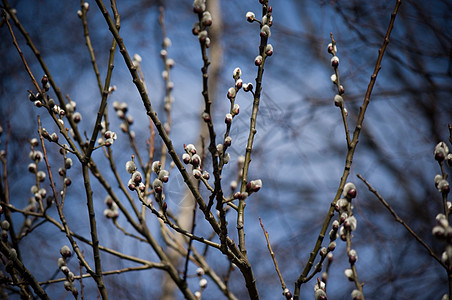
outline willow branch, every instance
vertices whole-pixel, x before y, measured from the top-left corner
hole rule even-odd
[[[102,274],[103,276],[120,274],[128,272],[146,270],[158,267],[163,268],[163,264],[146,264],[146,265],[134,267],[130,267],[116,270],[108,271],[103,272]],[[66,278],[61,278],[40,282],[39,281],[39,285],[46,285],[65,281],[68,278],[64,277]],[[78,275],[74,276],[74,279],[77,280],[84,278],[92,277],[91,274],[85,274],[81,275]]]
[[[379,191],[375,190],[369,182],[359,174],[358,173],[357,177],[364,182],[364,183],[368,188],[377,198],[385,207],[392,215],[397,222],[403,225],[408,232],[424,247],[431,257],[432,256],[444,269],[449,270],[448,266],[445,265],[442,261],[424,241],[420,238],[402,218],[400,218],[393,208],[390,205],[378,192]]]
[[[379,72],[381,68],[381,62],[385,53],[398,11],[401,4],[401,0],[397,0],[395,4],[387,30],[381,48],[379,49],[376,64],[369,83],[367,89],[358,117],[352,140],[346,156],[345,165],[338,190],[329,210],[317,239],[315,246],[303,271],[295,283],[294,300],[299,300],[300,287],[313,265],[318,252],[320,249],[326,232],[334,214],[334,207],[336,203],[340,198],[344,186],[349,175],[354,155],[363,123],[366,110],[369,104],[371,95]]]
[[[41,131],[41,121],[38,115],[39,138],[40,136],[41,144],[43,149],[43,153],[44,159],[46,165],[50,183],[51,189],[53,193],[58,214],[62,225],[62,229],[65,233],[71,245],[79,260],[83,265],[86,269],[89,274],[94,272],[86,261],[77,244],[73,238],[70,230],[69,229],[68,225],[63,213],[63,209],[58,199],[59,194],[56,189],[51,170],[51,167],[48,160],[47,153],[43,137]]]
[[[88,10],[86,8],[84,4],[86,2],[83,0],[81,0],[80,4],[81,6],[81,15],[80,17],[82,21],[85,40],[85,43],[88,49],[90,55],[91,63],[92,64],[96,79],[100,93],[102,93],[103,87],[101,80],[99,69],[97,65],[97,64],[93,47],[91,41],[88,28],[87,15]]]

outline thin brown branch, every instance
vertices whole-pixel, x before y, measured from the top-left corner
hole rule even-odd
[[[88,28],[87,15],[88,10],[87,10],[85,4],[84,6],[85,1],[81,0],[80,2],[81,8],[81,15],[80,17],[82,21],[85,40],[85,43],[88,49],[90,55],[91,63],[92,64],[99,90],[102,95],[103,86],[101,80],[99,69],[96,60],[94,50],[92,45],[90,36]]]
[[[8,166],[7,162],[8,156],[8,148],[9,142],[11,135],[11,127],[8,122],[6,139],[5,141],[4,156],[0,157],[3,165],[3,174],[2,179],[4,186],[1,196],[3,201],[8,205],[10,205],[9,185],[8,176]],[[18,245],[18,241],[13,224],[11,212],[10,208],[5,208],[4,214],[5,220],[9,222],[10,226],[8,231],[10,236],[13,248],[16,249],[17,254],[19,259],[22,260],[21,253]]]
[[[31,273],[18,258],[15,250],[8,247],[4,242],[0,242],[0,249],[1,253],[7,257],[12,263],[14,267],[19,273],[23,279],[26,283],[31,285],[36,294],[42,299],[50,299],[46,292],[41,287],[35,277]]]
[[[89,169],[86,164],[82,163],[82,171],[84,182],[85,192],[87,199],[87,205],[89,217],[90,230],[95,268],[95,273],[91,274],[96,283],[103,300],[105,300],[109,298],[102,276],[101,261],[99,249],[99,242],[98,238],[96,220],[93,201],[93,192],[91,186],[89,175]]]
[[[374,70],[371,77],[358,117],[352,140],[346,156],[344,169],[336,195],[333,201],[323,224],[315,245],[313,250],[310,254],[308,261],[303,271],[295,283],[294,300],[298,300],[300,293],[300,287],[313,265],[316,257],[321,246],[328,227],[334,214],[334,207],[336,203],[340,198],[344,186],[349,175],[354,156],[355,151],[358,143],[358,139],[363,125],[364,118],[377,77],[378,74],[381,68],[381,64],[394,24],[399,8],[401,4],[401,0],[397,0],[394,8],[392,12],[391,17],[382,45],[378,52],[378,55]]]
[[[37,91],[41,94],[42,92],[40,87],[34,76],[31,71],[28,65],[24,55],[19,46],[11,26],[9,22],[8,17],[5,10],[2,10],[2,16],[4,20],[5,20],[12,38],[13,39],[13,43],[17,50],[20,56],[26,70],[32,81],[34,86],[35,86]],[[11,13],[11,11],[8,12]]]
[[[283,292],[285,292],[287,287],[285,283],[281,273],[279,269],[277,261],[274,253],[271,247],[271,246],[268,233],[265,229],[262,221],[261,218],[259,218],[260,224],[265,236],[267,244],[267,247],[269,251],[271,256],[277,273],[280,281]]]
[[[344,126],[345,133],[347,145],[348,149],[351,145],[351,143],[349,129],[347,118],[347,113],[345,109],[345,105],[343,101],[339,107],[341,111],[341,114]],[[334,69],[336,77],[336,79],[335,84],[339,95],[342,97],[344,96],[344,90],[340,83],[340,78],[339,73],[337,65]],[[336,54],[336,42],[334,38],[333,33],[330,33],[330,35],[332,43],[332,49],[331,53],[334,57]]]
[[[449,269],[425,242],[413,231],[409,225],[407,225],[405,221],[398,216],[398,215],[388,202],[384,200],[384,198],[372,187],[368,181],[359,174],[356,176],[365,183],[368,188],[377,198],[388,210],[393,216],[396,221],[403,225],[408,232],[425,248],[429,255],[433,257],[439,264],[447,270]]]
[[[246,191],[246,188],[248,177],[249,166],[251,161],[251,154],[253,146],[254,138],[257,132],[256,128],[256,124],[260,101],[262,86],[262,81],[265,63],[267,56],[265,51],[268,39],[268,36],[261,34],[259,49],[259,54],[262,60],[258,66],[255,91],[253,92],[254,97],[250,121],[249,133],[245,153],[245,160],[243,165],[242,176],[240,191],[243,195]],[[237,219],[237,228],[239,239],[239,246],[242,253],[245,257],[247,256],[245,243],[244,220],[245,197],[239,200]],[[268,1],[264,1],[262,7],[262,17],[270,18],[271,12],[267,11],[268,5]],[[261,23],[261,28],[263,27]]]
[[[113,219],[113,224],[125,235],[133,238],[138,240],[142,242],[147,242],[146,240],[136,235],[132,234],[128,232],[122,227],[118,224],[117,219]]]
[[[123,273],[131,272],[136,271],[146,270],[151,269],[156,267],[153,265],[142,265],[144,266],[131,267],[120,269],[110,271],[106,271],[102,272],[103,277],[104,276],[109,275],[115,275]],[[65,276],[64,278],[60,278],[41,282],[39,282],[39,285],[46,285],[61,282],[67,280]],[[92,277],[91,274],[82,274],[84,275],[80,275],[74,276],[74,280],[80,280],[81,282],[82,278],[85,278]]]

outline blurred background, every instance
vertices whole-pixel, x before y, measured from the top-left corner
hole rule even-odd
[[[327,46],[333,32],[338,49],[340,79],[345,89],[344,99],[351,131],[354,126],[396,1],[287,1],[269,1],[273,9],[272,35],[269,40],[275,53],[266,60],[261,101],[249,179],[263,179],[263,188],[247,200],[245,223],[248,252],[262,299],[281,299],[281,287],[268,251],[258,218],[262,218],[289,290],[304,268],[340,182],[347,150],[341,114],[332,101],[336,91],[330,79],[332,72]],[[452,122],[452,4],[445,0],[421,1],[407,0],[402,3],[370,102],[349,178],[357,187],[358,195],[354,202],[354,212],[359,224],[352,241],[359,256],[357,267],[367,299],[440,299],[448,290],[446,273],[389,213],[356,176],[360,174],[372,184],[397,212],[440,257],[445,245],[431,235],[436,215],[441,212],[441,194],[435,189],[433,178],[441,170],[433,157],[434,146],[440,141],[449,142],[448,123]],[[198,40],[190,31],[197,20],[190,1],[145,1],[117,1],[122,24],[120,31],[130,55],[137,53],[142,57],[141,66],[153,107],[164,122],[165,85],[161,75],[164,67],[160,54],[163,36],[158,20],[161,6],[165,7],[165,30],[172,43],[167,53],[176,63],[169,76],[174,83],[171,138],[178,154],[183,155],[183,144],[199,144],[205,125],[200,116],[204,108],[202,96],[201,53]],[[83,118],[78,129],[90,136],[100,101],[100,96],[84,38],[82,22],[77,14],[81,4],[76,1],[8,1],[40,52],[62,93],[71,96]],[[34,89],[14,46],[6,24],[2,22],[0,33],[0,124],[3,128],[0,149],[8,142],[8,180],[11,203],[20,209],[28,205],[34,178],[27,170],[30,138],[37,138],[37,114],[50,133],[58,129],[44,109],[35,107],[28,99],[28,89]],[[261,6],[257,0],[207,0],[213,16],[210,76],[210,94],[214,104],[213,118],[218,140],[225,134],[224,115],[229,111],[228,88],[234,85],[232,71],[240,66],[244,82],[254,82],[257,72],[254,61],[259,45],[259,24],[246,22],[247,10],[261,16]],[[150,136],[149,121],[122,57],[118,50],[111,84],[118,88],[109,99],[110,128],[119,134],[112,150],[122,178],[126,183],[129,177],[123,167],[134,153],[111,104],[115,101],[127,102],[138,147],[146,158],[146,142]],[[43,224],[22,239],[20,245],[24,262],[40,281],[62,277],[56,262],[62,245],[67,244],[66,237],[52,224]],[[111,299],[182,299],[180,292],[163,292],[164,273],[155,269],[105,276]],[[132,255],[155,261],[156,257],[149,245],[125,236],[103,214],[106,193],[92,176],[99,234],[101,245]],[[233,121],[231,159],[223,173],[223,189],[228,196],[230,182],[237,178],[237,158],[245,153],[253,95],[240,91],[236,98],[241,113]],[[64,209],[70,228],[86,237],[90,237],[81,169],[75,164],[67,173],[72,179]],[[95,1],[89,1],[88,26],[102,80],[105,76],[112,37]],[[329,299],[349,299],[354,287],[342,273],[349,266],[344,242],[338,240],[327,286]],[[186,194],[181,175],[172,172],[166,189],[168,206],[175,213],[182,211]],[[35,77],[39,80],[44,73],[18,30],[13,26],[19,44]],[[206,259],[221,277],[228,273],[228,262],[220,253],[210,248]],[[228,280],[231,290],[240,300],[248,298],[242,275],[235,269]],[[102,258],[104,271],[132,266],[104,252]],[[100,148],[93,155],[104,175],[116,187],[103,152]],[[61,282],[45,286],[52,299],[70,299]],[[62,159],[54,145],[48,147],[55,177]],[[199,213],[195,234],[208,237],[211,232]],[[205,300],[223,296],[212,282],[203,293]],[[85,296],[90,300],[98,295],[92,280],[85,279]],[[314,280],[302,286],[301,297],[312,299]],[[158,236],[159,224],[150,213],[148,219],[151,228]],[[24,219],[20,214],[13,214],[18,231]],[[236,241],[234,216],[229,221],[231,235]],[[91,248],[81,244],[87,259],[92,262]],[[134,231],[120,215],[117,222],[127,230]],[[193,275],[188,284],[196,290],[199,281]],[[71,258],[70,269],[78,270],[76,259]],[[206,158],[205,169],[212,173],[210,161]],[[191,266],[188,274],[195,275],[196,266]],[[193,243],[201,251],[205,246]],[[162,145],[157,137],[156,148]]]

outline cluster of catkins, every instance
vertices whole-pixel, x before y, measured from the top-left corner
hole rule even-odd
[[[203,268],[199,267],[196,271],[199,281],[200,290],[195,292],[195,295],[196,299],[201,299],[202,293],[207,286],[207,279],[203,278],[205,273]]]
[[[184,147],[185,152],[182,156],[182,161],[186,164],[191,164],[193,168],[192,167],[192,172],[193,176],[197,179],[201,179],[202,178],[206,180],[208,180],[210,177],[209,173],[206,171],[203,172],[201,166],[201,158],[197,153],[196,147],[192,144],[184,145]]]
[[[130,131],[130,127],[133,123],[134,121],[133,117],[129,114],[127,114],[128,110],[128,106],[126,102],[113,101],[113,107],[119,119],[123,121],[120,125],[120,129],[125,133],[130,132],[131,136],[135,138],[135,133],[132,131]]]
[[[60,125],[64,127],[64,122],[63,117],[65,116],[72,119],[74,123],[78,123],[81,121],[82,117],[79,112],[75,112],[76,108],[76,102],[71,100],[65,104],[65,108],[61,107],[60,105],[56,104],[55,100],[48,95],[44,94],[50,89],[50,85],[48,77],[44,75],[41,80],[42,88],[43,93],[38,92],[34,95],[30,90],[28,96],[29,100],[33,102],[36,107],[45,107],[51,114],[55,115]],[[56,142],[58,141],[57,137],[51,136],[50,141]]]
[[[84,2],[81,6],[81,10],[78,10],[77,13],[78,17],[81,18],[85,12],[86,13],[89,9],[89,4],[88,2]]]
[[[208,36],[207,28],[212,25],[212,17],[209,11],[206,10],[206,0],[194,0],[193,7],[193,11],[198,14],[200,21],[194,24],[192,29],[192,33],[197,36],[201,44],[208,48],[209,48],[211,40]]]
[[[357,224],[357,220],[352,214],[352,202],[351,204],[352,199],[356,197],[357,191],[356,193],[356,188],[354,184],[350,182],[345,184],[342,195],[343,197],[336,202],[335,209],[340,213],[339,222],[342,225],[339,230],[339,236],[344,242],[346,239],[347,230],[349,232],[356,230]]]
[[[103,121],[102,120],[101,125],[102,129],[101,130],[102,136],[98,139],[98,143],[101,145],[108,147],[110,147],[114,142],[117,138],[117,136],[116,132],[108,130],[105,129],[105,122]]]
[[[268,5],[268,1],[264,0],[260,0],[260,4],[261,3],[265,9],[266,13],[262,18],[262,20],[257,19],[254,13],[249,10],[246,14],[246,20],[251,23],[256,22],[260,24],[260,34],[261,38],[265,41],[265,46],[260,54],[256,56],[254,62],[256,66],[261,66],[266,57],[273,55],[273,45],[266,43],[267,39],[271,36],[271,29],[270,29],[273,24],[272,7]]]
[[[345,91],[343,86],[340,84],[339,79],[337,75],[338,73],[339,59],[337,55],[337,45],[334,43],[329,43],[327,47],[328,52],[332,55],[331,62],[331,66],[333,67],[334,71],[334,72],[331,76],[331,81],[336,85],[338,90],[338,94],[336,94],[334,98],[334,102],[335,106],[342,108],[346,111],[344,107],[344,103],[343,96]]]
[[[175,63],[174,59],[168,57],[168,53],[167,49],[171,46],[172,43],[169,37],[164,37],[162,45],[162,50],[160,51],[160,55],[163,61],[165,69],[162,72],[162,77],[165,82],[165,88],[166,90],[164,100],[164,109],[166,113],[170,113],[172,108],[172,103],[175,101],[171,93],[174,87],[174,82],[170,78],[170,70],[174,67]],[[169,132],[169,123],[165,121],[164,127],[168,134]]]
[[[447,180],[447,175],[444,171],[443,167],[444,161],[450,168],[452,165],[452,153],[449,153],[449,149],[445,142],[439,142],[434,149],[434,159],[438,161],[442,170],[442,174],[437,174],[434,178],[435,186],[442,195],[445,203],[444,212],[437,215],[436,217],[437,225],[433,227],[432,232],[433,235],[440,240],[446,241],[446,245],[441,257],[443,263],[450,268],[452,267],[452,227],[449,223],[448,217],[452,211],[452,204],[450,201],[446,201],[447,196],[450,191],[450,186]],[[441,298],[444,299],[450,299],[447,293]]]
[[[335,209],[339,214],[339,219],[333,221],[329,235],[330,241],[329,245],[320,249],[320,254],[322,261],[326,258],[331,263],[333,259],[333,255],[332,253],[336,247],[336,240],[339,236],[343,241],[347,241],[347,236],[351,234],[352,231],[356,230],[357,225],[357,221],[352,212],[352,199],[356,197],[357,193],[355,185],[349,182],[345,184],[341,198],[335,203]],[[326,289],[326,282],[329,275],[325,272],[315,285],[314,290],[316,300],[327,300]],[[350,266],[352,266],[357,262],[358,258],[356,250],[350,249],[347,254],[348,254]],[[357,300],[362,299],[362,293],[358,290],[352,290],[352,299]],[[349,268],[344,271],[345,276],[351,281],[354,280],[352,268]]]
[[[67,265],[67,259],[71,257],[72,255],[71,249],[66,245],[64,245],[60,250],[61,257],[59,258],[58,259],[58,266],[61,272],[65,275],[66,279],[64,282],[64,288],[68,291],[70,291],[76,298],[78,294],[78,289],[74,286],[74,280],[75,276],[73,272],[72,273]]]
[[[162,163],[159,161],[154,161],[151,166],[152,170],[157,176],[154,180],[152,184],[154,191],[154,196],[156,200],[159,204],[165,213],[167,209],[167,205],[165,201],[164,203],[165,197],[165,196],[163,192],[163,184],[168,182],[169,178],[169,173],[166,169],[162,169]]]
[[[105,203],[107,207],[104,211],[104,216],[109,219],[116,219],[119,215],[119,209],[117,205],[109,195],[105,198],[104,203]]]
[[[434,157],[441,165],[444,161],[450,168],[452,165],[452,153],[449,153],[449,149],[445,142],[439,142],[436,146],[434,150]],[[446,195],[448,194],[450,190],[450,186],[447,180],[447,176],[438,174],[434,177],[435,185],[440,193],[445,193]]]
[[[142,174],[137,170],[137,166],[133,160],[129,161],[127,161],[125,166],[128,173],[132,175],[128,182],[128,188],[132,191],[134,191],[138,189],[139,191],[144,192],[145,190],[145,185],[143,182]]]
[[[34,138],[30,140],[31,149],[29,155],[29,157],[32,162],[28,164],[28,171],[35,176],[35,184],[31,188],[31,192],[34,196],[29,199],[29,204],[25,207],[25,211],[29,211],[33,212],[37,210],[37,204],[42,202],[43,199],[46,199],[47,192],[46,189],[41,187],[41,183],[45,180],[46,176],[45,172],[38,170],[38,165],[43,159],[43,153],[40,151],[35,149],[38,145],[38,139]],[[31,223],[31,219],[26,218],[25,223],[26,227],[30,227]]]

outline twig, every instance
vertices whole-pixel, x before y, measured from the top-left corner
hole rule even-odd
[[[95,214],[93,200],[93,192],[91,186],[89,175],[89,169],[87,164],[82,163],[82,171],[84,182],[85,191],[88,211],[91,237],[93,253],[94,262],[95,266],[95,273],[91,274],[93,278],[96,282],[98,288],[101,295],[104,300],[108,299],[108,294],[105,286],[103,280],[102,276],[101,261],[99,249],[99,244]]]
[[[91,172],[96,178],[118,206],[120,210],[124,215],[129,223],[139,232],[141,232],[140,225],[134,220],[126,207],[122,203],[105,177],[102,176],[96,164],[91,160],[89,165]],[[122,182],[118,173],[116,170],[115,164],[113,159],[110,160],[111,168],[118,183],[119,187],[124,193],[131,203],[133,203],[133,199],[127,192],[126,188]],[[133,204],[132,207],[136,207]],[[135,208],[134,211],[138,211]]]
[[[122,227],[118,224],[117,219],[113,219],[113,223],[120,231],[124,233],[124,235],[129,236],[138,240],[142,242],[147,242],[146,240],[140,237],[135,235],[128,232]]]
[[[85,155],[81,161],[82,163],[86,163],[90,160],[93,149],[94,151],[94,146],[97,139],[98,134],[101,127],[100,125],[107,105],[107,100],[109,93],[109,88],[111,80],[112,73],[114,66],[114,58],[117,44],[115,39],[113,39],[110,51],[108,66],[107,73],[104,84],[102,93],[102,97],[100,105],[98,110],[95,124],[88,147],[86,151]]]
[[[355,262],[349,259],[350,265],[350,269],[352,270],[353,276],[353,281],[355,284],[356,289],[360,291],[361,293],[361,300],[365,300],[363,290],[363,284],[359,282],[358,274]],[[351,243],[352,235],[352,231],[350,228],[346,228],[346,247],[347,255],[350,257],[351,246],[352,242]],[[347,215],[352,216],[351,202],[348,203],[348,207],[347,209],[349,213]]]
[[[82,277],[83,273],[83,266],[80,262],[79,265],[79,271],[81,275],[80,274],[80,279],[79,284],[80,282],[80,287],[81,299],[84,300],[84,286]]]
[[[212,117],[212,100],[209,95],[208,83],[209,77],[208,68],[210,64],[209,58],[207,54],[207,44],[206,39],[199,39],[199,44],[200,44],[203,63],[203,67],[201,68],[202,74],[202,82],[203,88],[202,93],[204,100],[204,105],[205,105],[203,114],[207,116],[204,120],[208,129],[210,141],[208,149],[211,154],[214,179],[214,190],[210,196],[207,210],[210,210],[215,198],[217,201],[216,209],[220,212],[220,231],[216,233],[219,235],[220,241],[224,251],[226,251],[227,245],[226,238],[227,240],[228,232],[223,205],[223,193],[221,185],[221,176],[219,168],[218,154],[216,146],[216,134]],[[200,32],[207,30],[208,26],[202,22],[203,16],[203,12],[199,12],[198,15],[199,23],[201,27]]]
[[[359,174],[356,176],[365,183],[368,188],[377,198],[389,211],[393,216],[396,221],[403,225],[408,232],[426,249],[430,256],[431,256],[443,267],[447,270],[449,269],[425,242],[412,230],[410,226],[406,224],[404,220],[399,217],[395,211],[390,205],[389,203],[385,201],[383,197],[372,187],[368,181]]]
[[[145,199],[140,195],[139,194],[139,198],[143,205],[150,209],[152,213],[158,217],[160,219],[166,224],[176,231],[186,236],[191,239],[193,239],[200,242],[212,247],[219,249],[221,249],[220,245],[204,238],[203,237],[199,237],[190,232],[187,231],[181,228],[177,225],[170,221],[170,219],[156,210],[152,204],[146,203]]]
[[[162,46],[161,57],[163,61],[164,67],[164,72],[168,75],[164,77],[165,86],[164,109],[166,113],[166,117],[167,119],[165,128],[168,134],[170,134],[172,123],[172,115],[171,117],[172,105],[173,100],[172,91],[173,87],[171,85],[172,83],[170,77],[170,70],[173,66],[170,66],[167,51],[169,46],[167,42],[166,42],[168,38],[166,33],[166,29],[164,19],[165,10],[163,6],[159,6],[160,13],[158,21],[162,32]],[[166,163],[167,151],[166,145],[162,143],[161,150],[161,154],[160,161],[162,165],[162,168],[165,168]],[[139,64],[139,70],[141,70],[141,66]]]
[[[127,199],[139,221],[141,221],[142,217],[135,204],[134,200],[129,193],[117,170],[116,163],[113,157],[113,151],[110,146],[107,150],[108,155],[106,155],[109,162],[111,170],[121,191],[122,191],[124,195]],[[124,206],[120,206],[121,213],[124,213],[129,221],[133,219],[129,212]],[[118,204],[119,200],[116,196],[114,197],[112,196],[113,190],[110,188],[107,190],[112,197],[116,204]],[[107,111],[105,111],[104,117],[107,125],[108,121]]]
[[[244,165],[243,164],[242,178],[240,191],[242,194],[246,192],[246,188],[248,177],[249,166],[251,161],[251,152],[253,147],[253,143],[256,132],[256,124],[260,101],[262,86],[262,81],[265,63],[267,55],[266,56],[265,50],[268,38],[266,35],[261,35],[259,50],[259,54],[262,58],[262,62],[259,64],[257,73],[253,104],[250,122],[249,134],[246,149]],[[240,199],[239,201],[237,219],[237,227],[239,238],[239,246],[242,253],[246,258],[245,234],[244,229],[244,217],[245,199]],[[262,17],[267,16],[268,1],[266,1],[262,6]]]
[[[190,250],[191,252],[193,239],[194,238],[190,238],[188,242],[187,249],[187,254],[186,254],[184,270],[183,277],[183,281],[186,281],[187,276],[189,259],[190,255]],[[190,233],[193,235],[194,235],[194,233],[196,225],[196,219],[197,203],[195,200],[193,204],[192,221],[192,225]]]
[[[351,144],[349,129],[347,118],[347,113],[345,109],[344,103],[342,102],[340,106],[342,119],[343,119],[344,128],[346,137],[347,146],[348,148],[352,145]],[[342,98],[343,96],[343,88],[341,88],[340,79],[337,65],[334,69],[336,77],[336,81],[335,84],[337,88],[338,93]],[[334,57],[336,54],[336,50],[335,52],[336,46],[336,42],[334,39],[333,33],[330,33],[333,49],[332,49],[331,53]]]
[[[5,10],[2,10],[2,16],[6,22],[7,25],[10,33],[13,40],[13,43],[17,50],[21,58],[25,68],[31,79],[38,92],[41,94],[42,92],[40,87],[30,69],[25,58],[25,57],[18,44],[15,36],[11,26],[10,24]],[[8,11],[9,14],[12,11]]]
[[[38,131],[43,151],[44,160],[46,165],[49,178],[50,184],[52,190],[55,203],[60,220],[62,224],[62,228],[61,229],[65,232],[68,239],[71,245],[79,260],[87,270],[88,273],[95,273],[84,258],[77,244],[73,238],[63,213],[62,207],[57,199],[59,195],[56,189],[51,170],[51,167],[48,160],[47,153],[44,141],[42,134],[42,128],[40,118],[38,115],[38,125],[39,131]]]
[[[146,260],[133,256],[127,255],[125,254],[109,248],[99,245],[100,250],[120,258],[141,264],[146,265],[151,265],[155,268],[161,269],[165,269],[166,266],[162,264],[153,262]],[[88,245],[92,246],[92,242],[90,240],[71,231],[70,234],[73,237]],[[46,214],[46,218],[50,223],[54,224],[57,228],[63,232],[65,231],[65,228],[59,222],[54,219],[47,215]]]
[[[3,179],[4,189],[1,194],[5,198],[1,199],[8,205],[10,205],[9,185],[8,178],[8,166],[7,162],[8,154],[8,147],[11,134],[11,127],[8,122],[7,129],[7,134],[5,142],[4,155],[3,157],[0,157],[3,165]],[[22,260],[21,253],[20,249],[19,249],[17,237],[14,228],[12,219],[11,210],[7,207],[5,207],[5,220],[9,221],[10,226],[8,231],[10,236],[13,248],[16,250],[19,260]]]
[[[51,299],[42,288],[36,279],[18,258],[15,250],[10,250],[5,242],[0,242],[0,251],[13,263],[14,267],[19,273],[25,282],[31,285],[31,286],[38,296],[42,299]]]
[[[91,61],[99,89],[100,93],[102,93],[103,87],[101,80],[100,73],[97,64],[94,51],[89,33],[87,20],[86,16],[88,11],[84,5],[85,1],[81,0],[80,4],[81,6],[81,17],[80,17],[82,21],[85,40],[85,42],[89,52]]]
[[[279,269],[277,261],[274,253],[271,247],[271,245],[269,239],[269,235],[267,231],[266,231],[262,222],[261,218],[259,218],[260,224],[264,233],[267,242],[267,246],[271,256],[277,273],[280,281],[283,292],[285,292],[287,288],[281,273]]]
[[[146,270],[154,268],[154,266],[152,265],[142,265],[144,266],[131,267],[115,270],[102,272],[102,276],[119,274],[133,271],[137,271]],[[67,280],[66,278],[58,278],[60,279],[56,279],[40,282],[39,281],[39,285],[44,285],[56,283],[61,282]],[[79,279],[81,282],[83,277],[84,278],[92,277],[91,274],[85,274],[81,275],[78,275],[74,276],[74,279]]]

